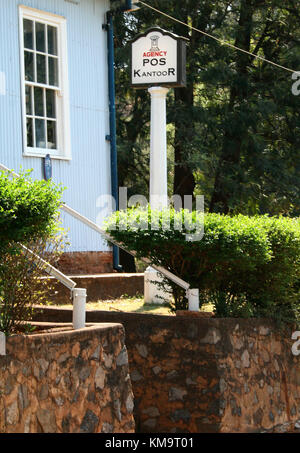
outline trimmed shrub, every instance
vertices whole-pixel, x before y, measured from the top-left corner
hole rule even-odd
[[[30,179],[30,172],[22,173],[19,178],[13,178],[11,175],[4,172],[0,172],[0,249],[4,247],[10,241],[19,241],[24,242],[28,240],[39,239],[48,237],[56,231],[57,227],[57,214],[61,201],[62,187],[55,185],[52,181],[36,180]]]
[[[0,330],[7,335],[18,332],[22,329],[28,330],[28,322],[31,318],[33,305],[45,301],[45,296],[49,287],[49,281],[42,278],[45,274],[46,265],[36,259],[37,255],[54,265],[63,250],[65,235],[59,224],[59,210],[62,188],[49,181],[37,181],[31,179],[28,172],[15,179],[3,172],[0,175]]]
[[[184,211],[165,210],[161,212],[137,208],[114,213],[106,224],[107,230],[113,238],[122,243],[130,250],[137,251],[137,258],[144,257],[149,258],[153,264],[161,265],[190,284],[194,288],[199,288],[201,305],[212,302],[216,316],[249,317],[269,316],[281,320],[293,320],[298,319],[300,268],[300,219],[280,218],[264,216],[249,217],[241,215],[231,217],[217,214],[204,214],[204,234],[201,240],[188,241],[186,235],[191,233],[192,226],[202,221],[201,214]],[[173,309],[187,309],[184,291],[168,281],[167,285],[171,286],[175,302]],[[145,228],[146,224],[151,225],[155,219],[156,229]],[[170,228],[166,230],[164,226],[170,222]],[[182,229],[177,228],[181,223]],[[190,225],[188,230],[185,225]]]

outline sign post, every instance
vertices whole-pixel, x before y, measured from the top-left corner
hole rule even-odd
[[[131,41],[132,48],[131,59],[131,78],[132,86],[137,89],[144,89],[148,88],[151,98],[150,147],[150,180],[149,195],[151,208],[161,210],[168,207],[167,180],[167,147],[166,124],[166,95],[171,87],[184,87],[186,83],[186,39],[156,27],[148,30]],[[162,303],[164,298],[170,298],[154,283],[162,280],[158,272],[149,266],[145,271],[144,284],[144,297],[146,303]]]
[[[167,149],[166,126],[166,96],[169,88],[155,86],[147,89],[151,96],[150,147],[150,186],[149,191],[151,209],[162,209],[168,206],[167,195]]]

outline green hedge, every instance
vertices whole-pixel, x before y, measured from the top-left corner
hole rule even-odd
[[[11,175],[4,172],[0,172],[0,249],[10,242],[25,241],[48,237],[57,229],[57,217],[58,211],[61,201],[62,188],[55,185],[52,181],[34,180],[30,178],[30,172],[22,173],[19,178],[13,178]]]
[[[183,219],[191,225],[202,217],[194,212],[167,210],[161,212],[139,209],[132,209],[115,213],[107,222],[106,227],[112,237],[125,244],[128,249],[136,251],[138,257],[149,257],[154,264],[161,265],[186,281],[194,288],[199,288],[201,304],[213,303],[216,316],[252,317],[270,316],[280,320],[293,320],[298,319],[300,269],[300,219],[262,216],[249,217],[241,215],[231,217],[217,214],[204,214],[204,235],[201,240],[191,242],[186,240],[186,233],[190,232],[183,226],[182,232],[175,228]],[[175,301],[175,309],[187,307],[187,302],[182,291],[175,285],[171,284]],[[155,218],[159,225],[157,230],[141,229],[139,225]],[[162,226],[167,222],[170,217],[170,229],[166,232]]]
[[[32,306],[45,300],[49,284],[46,279],[40,279],[46,273],[44,263],[36,261],[35,257],[28,251],[23,249],[22,245],[26,246],[36,254],[53,264],[61,252],[64,240],[64,236],[58,222],[59,210],[62,188],[49,181],[32,180],[29,172],[21,174],[20,178],[15,178],[10,174],[2,172],[0,176],[0,330],[7,335],[29,329],[27,322],[32,318]]]

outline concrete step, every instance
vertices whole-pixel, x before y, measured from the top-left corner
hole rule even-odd
[[[78,288],[85,288],[87,291],[87,302],[95,302],[99,300],[110,300],[118,298],[124,295],[128,295],[130,297],[144,293],[144,273],[105,273],[107,274],[84,275],[68,275],[68,277],[75,281]],[[70,304],[70,291],[53,277],[44,277],[50,282],[51,290],[49,288],[48,301],[57,304]]]

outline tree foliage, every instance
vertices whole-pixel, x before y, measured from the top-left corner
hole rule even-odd
[[[19,178],[15,178],[5,172],[0,172],[0,252],[10,241],[19,242],[17,241],[25,242],[29,240],[48,238],[57,232],[57,219],[58,211],[61,201],[62,187],[55,185],[52,181],[36,180],[30,179],[30,171],[21,174]]]
[[[168,100],[168,122],[173,132],[168,138],[174,153],[174,162],[168,173],[173,183],[173,193],[183,194],[205,194],[206,208],[212,212],[255,214],[264,214],[298,216],[300,212],[299,186],[300,178],[300,97],[294,96],[291,90],[293,82],[290,73],[221,44],[212,39],[156,13],[147,8],[143,7],[134,14],[116,15],[116,73],[119,161],[119,174],[120,184],[127,185],[133,193],[148,194],[149,154],[149,96],[146,90],[134,90],[130,87],[129,70],[130,47],[128,43],[136,34],[156,25],[190,39],[187,54],[187,87],[170,90]],[[300,64],[300,15],[296,0],[214,0],[189,0],[182,2],[171,0],[148,0],[149,4],[184,22],[264,58],[297,70]]]

